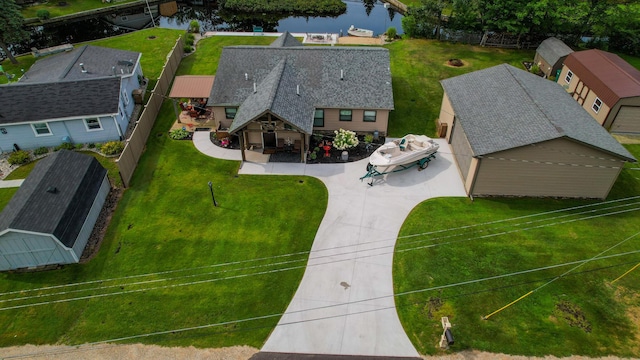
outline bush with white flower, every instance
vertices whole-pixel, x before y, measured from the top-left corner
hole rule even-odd
[[[355,132],[342,129],[341,129],[334,131],[335,135],[336,135],[333,142],[333,147],[339,150],[344,150],[352,148],[358,145],[359,143],[358,139]]]

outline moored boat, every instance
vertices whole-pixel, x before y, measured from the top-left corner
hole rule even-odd
[[[351,25],[347,32],[348,32],[348,34],[352,36],[363,37],[373,37],[373,30],[372,30],[357,28],[352,25]]]

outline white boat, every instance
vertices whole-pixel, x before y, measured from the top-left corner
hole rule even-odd
[[[348,30],[348,34],[352,36],[365,37],[373,37],[373,30],[372,30],[357,28],[352,25],[351,25],[349,29]]]
[[[417,135],[409,134],[399,139],[386,143],[378,148],[369,158],[369,163],[374,166],[387,167],[398,165],[405,165],[420,161],[422,159],[437,152],[439,145],[432,139],[424,135]]]

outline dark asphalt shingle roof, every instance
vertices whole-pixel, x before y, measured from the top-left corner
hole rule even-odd
[[[286,31],[268,46],[275,47],[285,47],[298,46],[302,46],[302,43],[294,37],[287,31]]]
[[[539,46],[536,51],[544,59],[553,66],[555,64],[562,58],[567,56],[574,51],[562,41],[554,37],[551,37],[544,40]]]
[[[443,87],[452,104],[457,120],[464,130],[473,152],[473,156],[479,156],[559,138],[566,137],[582,143],[605,151],[630,161],[635,161],[634,157],[591,117],[562,87],[555,83],[509,65],[504,64],[441,81]]]
[[[92,78],[99,78],[113,76],[115,71],[117,75],[128,74],[132,72],[141,55],[137,52],[101,47],[85,45],[70,51],[46,57],[35,62],[31,68],[24,74],[20,81],[22,83],[37,83],[76,80],[82,80]],[[83,63],[87,72],[83,73],[79,63]]]
[[[108,77],[99,79],[88,79],[80,81],[71,81],[44,83],[17,83],[0,86],[0,124],[43,121],[53,119],[111,114],[118,114],[121,77]]]
[[[22,230],[55,235],[69,249],[73,246],[107,172],[94,157],[65,150],[61,150],[39,161],[0,215],[0,232],[9,229]],[[48,192],[49,188],[57,188],[57,193]]]
[[[285,120],[303,129],[312,129],[313,113],[309,113],[307,109],[318,108],[372,109],[385,109],[392,110],[394,106],[391,80],[389,51],[383,48],[343,47],[313,47],[291,46],[282,47],[260,46],[231,46],[223,49],[208,105],[213,106],[240,106],[239,114],[244,113],[242,107],[249,106],[254,110],[247,100],[253,93],[254,81],[259,89],[279,89],[268,96],[276,95],[272,104],[286,106],[280,96],[285,98],[296,91],[296,85],[300,85],[300,96],[294,94],[296,103],[305,103],[287,107]],[[272,86],[261,87],[262,83],[269,76],[273,76],[273,71],[281,62],[286,59],[283,76],[268,81],[280,81],[278,87]]]

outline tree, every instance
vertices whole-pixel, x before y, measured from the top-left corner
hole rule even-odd
[[[628,54],[637,56],[640,55],[640,3],[631,3],[629,4],[622,4],[616,5],[608,9],[603,24],[602,28],[597,27],[594,29],[595,35],[608,37],[609,47],[611,49],[621,51]]]
[[[7,44],[16,43],[28,39],[29,33],[22,28],[24,18],[21,13],[19,7],[14,0],[0,0],[0,21],[0,48],[2,48],[13,64],[18,64],[18,62],[8,48]]]
[[[402,22],[404,32],[411,37],[415,36],[432,38],[439,37],[440,31],[442,24],[442,12],[446,7],[450,5],[450,1],[446,0],[421,0],[419,5],[415,6],[410,6],[406,15]],[[405,21],[408,17],[409,19]]]

